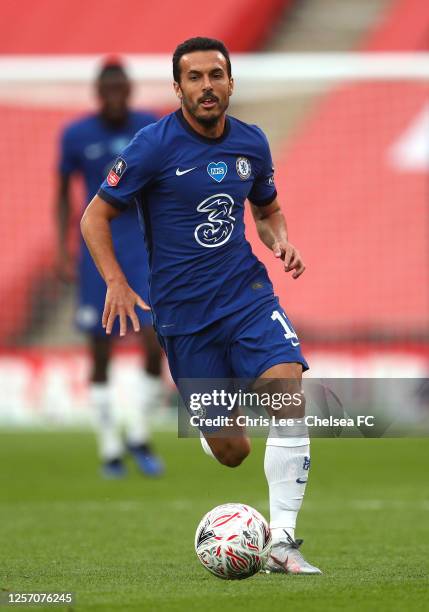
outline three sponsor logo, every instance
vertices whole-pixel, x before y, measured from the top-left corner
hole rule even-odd
[[[233,231],[235,222],[235,218],[232,214],[234,203],[233,198],[227,194],[222,193],[211,196],[200,203],[197,207],[198,212],[207,214],[207,220],[196,227],[194,233],[195,240],[202,246],[208,248],[218,247],[226,243],[229,239]]]

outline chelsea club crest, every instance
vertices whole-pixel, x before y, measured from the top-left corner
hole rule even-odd
[[[236,161],[236,167],[237,173],[240,178],[240,179],[245,180],[249,178],[251,174],[251,166],[250,162],[247,158],[243,157],[239,157]]]

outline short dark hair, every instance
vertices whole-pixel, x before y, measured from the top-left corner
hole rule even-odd
[[[109,76],[114,75],[119,75],[123,76],[127,79],[129,78],[123,62],[120,57],[114,56],[110,56],[105,58],[100,67],[97,75],[96,80],[98,82]]]
[[[186,40],[182,43],[178,45],[174,52],[172,60],[173,64],[173,74],[174,80],[178,83],[180,80],[180,72],[179,63],[182,56],[188,53],[199,51],[203,51],[216,50],[223,54],[226,60],[227,66],[228,76],[231,77],[231,64],[228,50],[222,41],[215,39],[204,37],[195,37]]]

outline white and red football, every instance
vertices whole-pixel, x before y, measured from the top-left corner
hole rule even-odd
[[[218,577],[225,579],[243,579],[252,576],[263,568],[269,556],[271,549],[271,533],[267,522],[263,516],[253,508],[247,505],[239,503],[228,503],[216,507],[207,513],[200,522],[196,531],[195,540],[195,548],[198,558],[206,569]]]

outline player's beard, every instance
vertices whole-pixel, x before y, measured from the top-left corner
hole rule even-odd
[[[217,107],[208,113],[201,114],[199,113],[200,105],[204,97],[199,99],[196,103],[192,102],[183,95],[182,102],[186,109],[200,125],[209,129],[214,128],[229,106],[229,100],[227,99],[223,101],[217,96],[212,95],[211,97],[217,101]]]

